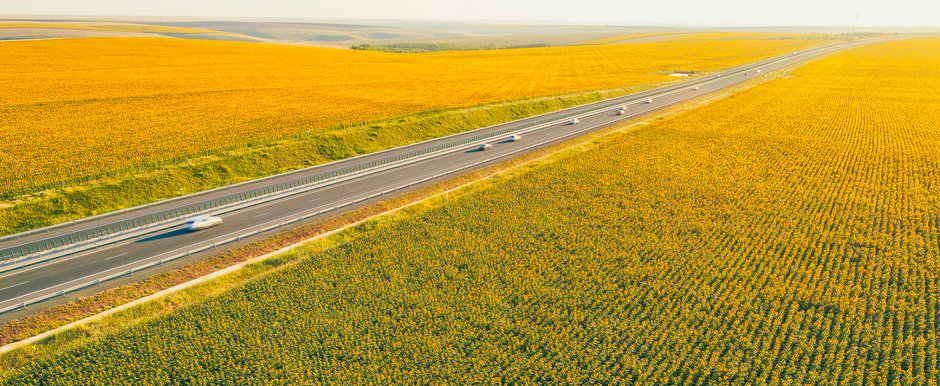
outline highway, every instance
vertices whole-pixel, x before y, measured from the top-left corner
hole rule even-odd
[[[19,250],[25,245],[69,236],[158,213],[239,195],[252,198],[242,207],[227,208],[220,216],[225,220],[220,226],[196,232],[185,232],[182,224],[188,216],[182,215],[148,231],[71,250],[66,249],[43,258],[27,259],[0,269],[0,314],[15,311],[29,305],[94,284],[104,289],[118,281],[95,282],[127,274],[150,275],[168,268],[163,262],[186,256],[205,256],[222,252],[228,247],[217,247],[235,238],[239,242],[258,240],[293,225],[282,226],[285,222],[302,223],[299,218],[315,219],[336,215],[351,203],[387,198],[408,188],[441,180],[451,175],[503,160],[691,100],[738,84],[771,71],[787,67],[808,59],[872,41],[856,41],[809,49],[783,55],[681,83],[446,137],[223,188],[33,232],[0,239],[0,252]],[[252,193],[269,186],[297,180],[309,181],[303,187],[269,196],[256,196]],[[328,175],[340,170],[355,170],[355,173],[319,180],[311,176]],[[491,148],[482,152],[477,149],[481,143],[492,144]],[[520,141],[508,141],[509,136],[516,133],[522,136]],[[626,115],[616,114],[620,106],[627,106]],[[384,163],[378,161],[391,158],[396,161]],[[571,125],[574,116],[580,121]]]

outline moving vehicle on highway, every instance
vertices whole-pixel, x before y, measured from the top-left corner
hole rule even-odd
[[[185,229],[189,231],[195,231],[212,227],[218,225],[222,223],[222,219],[218,217],[205,215],[201,215],[191,219],[187,221]]]
[[[697,91],[701,88],[699,86],[695,86],[694,88],[693,86],[693,90]]]
[[[511,136],[510,135],[509,140],[511,142],[516,142],[522,139],[521,135],[515,134]]]
[[[485,151],[493,147],[491,146],[493,145],[486,143],[482,144],[478,147],[479,152],[480,151]]]
[[[652,99],[648,99],[644,102],[647,104],[651,104],[653,101]]]
[[[579,123],[580,122],[578,118],[575,118],[570,121],[571,126],[572,125],[575,125]]]

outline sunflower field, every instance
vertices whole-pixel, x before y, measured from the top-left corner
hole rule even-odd
[[[931,385],[940,377],[940,92],[940,38],[884,42],[834,54],[763,84],[629,132],[613,135],[591,149],[482,187],[406,220],[386,223],[363,236],[203,302],[100,338],[5,374],[6,383],[235,383],[450,383],[755,384]]]

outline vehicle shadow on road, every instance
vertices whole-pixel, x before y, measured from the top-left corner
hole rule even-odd
[[[138,240],[135,241],[135,243],[139,243],[144,242],[164,239],[173,237],[189,233],[189,231],[184,228],[183,228],[159,234]]]

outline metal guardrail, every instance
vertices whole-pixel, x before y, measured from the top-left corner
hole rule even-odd
[[[528,129],[539,125],[538,119],[521,125],[493,131],[376,160],[365,162],[334,170],[234,193],[224,197],[180,206],[141,216],[0,250],[0,267],[18,263],[24,258],[39,258],[69,253],[95,246],[103,242],[109,242],[165,228],[177,224],[182,219],[202,214],[225,213],[241,203],[275,199],[304,186],[319,186],[332,182],[345,176],[358,175],[363,172],[446,151],[470,143],[497,136]],[[574,107],[568,113],[548,118],[552,122],[583,115],[585,109],[590,109],[589,113],[596,113],[596,109],[611,107],[652,95],[658,95],[715,80],[711,78],[701,78],[651,90]],[[732,74],[807,53],[843,45],[848,43],[835,43],[768,58],[759,62],[742,65],[726,70],[720,74]],[[454,136],[465,136],[466,132]]]

